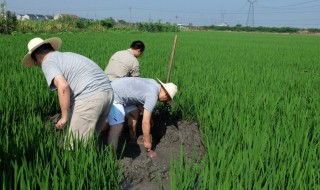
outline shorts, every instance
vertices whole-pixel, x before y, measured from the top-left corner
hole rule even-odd
[[[137,106],[133,105],[129,105],[125,106],[114,101],[108,116],[107,115],[107,119],[108,121],[110,126],[112,126],[118,124],[124,123],[125,119],[125,115],[130,112],[134,110],[138,109]]]
[[[104,117],[105,118],[108,114],[112,106],[113,100],[113,90],[109,90],[100,92],[92,96],[88,97],[84,99],[78,100],[75,101],[74,106],[71,107],[70,112],[71,118],[70,125],[67,138],[69,138],[70,143],[72,150],[74,147],[74,140],[73,138],[86,141],[92,136],[95,131],[99,133],[105,121]]]

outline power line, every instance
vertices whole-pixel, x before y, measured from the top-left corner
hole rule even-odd
[[[315,2],[319,2],[320,0],[310,0],[312,1],[307,1],[299,3],[291,4],[292,5],[279,6],[283,8],[287,7],[291,7],[296,6],[303,5]]]

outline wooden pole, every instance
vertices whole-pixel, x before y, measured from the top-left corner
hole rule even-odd
[[[167,75],[166,82],[167,84],[170,80],[170,75],[173,62],[175,51],[177,40],[177,35],[176,33],[174,40],[174,42],[171,56],[170,61],[170,62]]]

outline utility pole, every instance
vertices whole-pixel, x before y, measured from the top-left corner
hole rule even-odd
[[[177,15],[175,16],[176,22],[176,24],[178,24],[178,20],[179,16]]]
[[[248,13],[247,21],[246,25],[249,26],[254,27],[254,3],[258,0],[247,0],[250,4],[249,10]]]

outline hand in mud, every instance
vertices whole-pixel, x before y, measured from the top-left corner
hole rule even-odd
[[[145,149],[146,147],[146,151],[149,152],[150,151],[152,146],[151,142],[147,142],[145,141],[143,142]]]
[[[151,150],[145,155],[149,158],[154,158],[158,157],[158,155],[155,151]]]
[[[67,119],[62,118],[57,122],[56,127],[57,129],[62,130],[64,129],[68,121]]]

